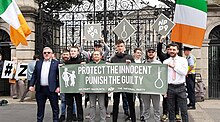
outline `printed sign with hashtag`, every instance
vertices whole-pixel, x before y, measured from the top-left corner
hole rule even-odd
[[[26,63],[18,63],[16,70],[15,78],[22,79],[26,79],[27,77],[27,68],[28,64]]]
[[[157,19],[153,25],[152,28],[156,30],[159,34],[166,36],[171,31],[175,24],[173,23],[175,22],[173,22],[163,14],[161,14]]]
[[[2,74],[1,78],[12,78],[13,76],[13,72],[15,68],[15,66],[13,62],[11,61],[9,61],[5,60],[4,62],[3,71],[2,69]]]

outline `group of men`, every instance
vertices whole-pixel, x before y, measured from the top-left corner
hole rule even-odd
[[[145,121],[149,121],[150,117],[150,107],[151,99],[153,104],[154,114],[154,120],[157,122],[166,120],[169,114],[169,121],[173,122],[178,118],[180,109],[183,122],[188,122],[188,118],[187,109],[188,108],[195,109],[195,92],[194,94],[195,78],[194,76],[195,72],[195,58],[190,54],[191,48],[184,48],[184,51],[187,57],[185,58],[178,56],[179,50],[178,44],[172,43],[167,46],[167,54],[162,53],[161,47],[163,37],[158,45],[157,54],[156,49],[152,48],[147,49],[145,58],[142,55],[143,53],[141,48],[136,48],[134,51],[134,56],[130,55],[126,53],[125,42],[119,39],[115,43],[116,49],[115,53],[107,63],[153,63],[159,64],[163,63],[168,65],[168,88],[167,93],[163,95],[163,114],[161,119],[160,114],[160,95],[152,94],[137,94],[140,102],[140,120],[144,122]],[[43,58],[36,62],[35,68],[32,77],[30,81],[30,85],[29,90],[32,91],[36,90],[37,110],[37,121],[42,122],[44,117],[45,102],[49,98],[53,113],[53,121],[58,122],[59,118],[58,93],[60,92],[58,78],[58,68],[60,64],[59,60],[52,59],[52,54],[53,52],[51,48],[45,47],[43,50]],[[63,56],[63,63],[66,65],[83,64],[87,63],[94,64],[99,64],[106,63],[106,59],[107,55],[102,51],[102,47],[99,42],[94,42],[97,43],[93,46],[98,46],[96,50],[96,47],[90,57],[81,50],[76,46],[71,47],[69,51],[63,51],[62,58]],[[84,120],[83,110],[82,103],[82,93],[65,93],[65,100],[63,97],[63,104],[67,106],[67,113],[66,122],[78,121],[80,122]],[[108,93],[88,93],[89,100],[90,104],[89,111],[89,122],[95,122],[96,101],[98,98],[100,113],[100,122],[106,122],[106,117],[108,102]],[[135,94],[125,92],[127,99],[129,111],[128,117],[132,122],[136,122],[135,103]],[[113,102],[112,121],[117,122],[118,120],[119,105],[120,99],[120,92],[113,92]],[[187,108],[187,98],[185,83],[187,84],[187,90],[190,101]],[[63,120],[65,113],[62,110],[61,114],[63,122]],[[90,61],[84,59],[89,57]],[[78,111],[74,110],[75,105]],[[75,98],[76,103],[77,104],[73,103]],[[157,55],[160,60],[157,60]],[[75,82],[81,82],[80,80]]]

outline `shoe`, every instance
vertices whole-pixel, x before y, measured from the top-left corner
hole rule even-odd
[[[145,122],[144,117],[145,116],[141,116],[140,119],[141,122]]]
[[[89,114],[85,116],[86,119],[90,119],[90,114]]]
[[[194,106],[188,106],[188,110],[189,109],[193,110],[197,108]]]
[[[63,122],[65,119],[65,115],[61,115],[59,119],[59,122]]]
[[[129,112],[127,110],[126,112],[125,110],[124,115],[129,116]]]
[[[131,117],[129,116],[124,120],[127,121],[131,120]]]
[[[19,102],[24,102],[24,100],[20,100]]]
[[[110,118],[111,117],[110,113],[106,113],[106,118]]]
[[[161,121],[165,121],[168,120],[168,116],[165,114],[163,114],[161,118]]]
[[[14,99],[18,99],[18,97],[16,96],[11,97]]]
[[[77,119],[76,114],[73,114],[73,121],[77,121]]]
[[[181,118],[179,114],[176,114],[175,119],[177,120],[181,120]]]

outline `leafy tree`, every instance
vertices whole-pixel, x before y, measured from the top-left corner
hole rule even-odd
[[[82,0],[36,0],[36,1],[39,5],[39,7],[45,11],[49,12],[53,12],[58,11],[67,10],[73,6],[74,5],[80,5],[82,4]]]

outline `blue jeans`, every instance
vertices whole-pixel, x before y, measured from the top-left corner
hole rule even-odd
[[[65,115],[66,111],[66,105],[65,94],[64,93],[60,93],[61,105],[61,115]],[[76,114],[76,105],[74,101],[73,104],[73,114]]]

